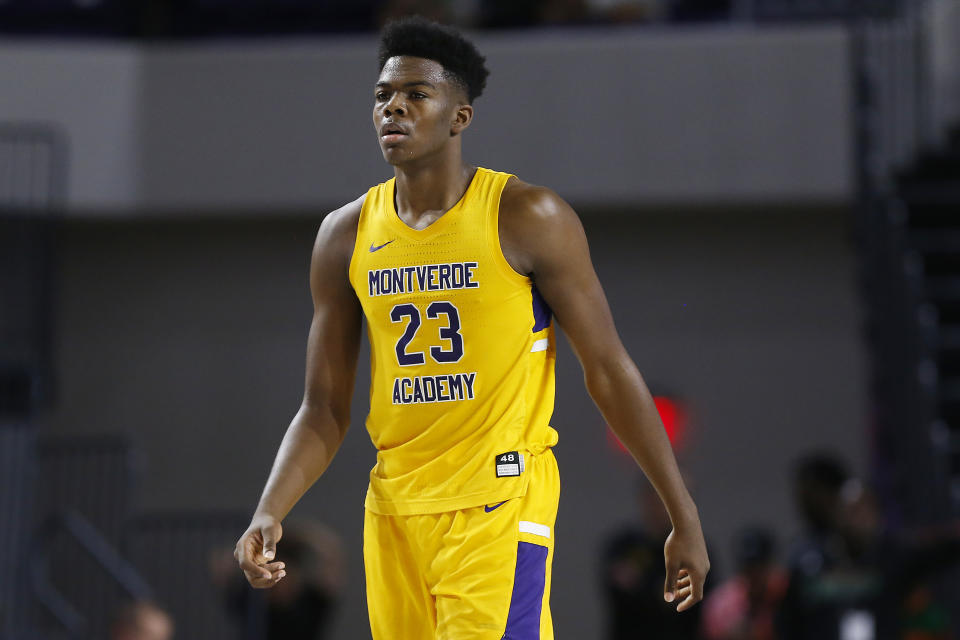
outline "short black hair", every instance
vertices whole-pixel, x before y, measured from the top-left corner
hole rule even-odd
[[[485,65],[485,57],[481,55],[475,45],[454,29],[430,21],[418,16],[413,16],[388,23],[382,30],[379,51],[379,70],[382,71],[387,61],[394,56],[409,56],[430,59],[440,64],[451,79],[463,89],[471,103],[483,93],[489,72]]]

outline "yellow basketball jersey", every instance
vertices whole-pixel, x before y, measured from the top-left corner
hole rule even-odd
[[[525,464],[557,443],[557,432],[548,425],[554,406],[555,337],[550,311],[530,279],[515,272],[503,256],[499,243],[498,224],[500,194],[510,175],[479,168],[460,201],[427,228],[416,231],[401,220],[394,207],[394,178],[369,190],[363,205],[348,276],[364,310],[371,349],[370,411],[365,425],[378,452],[364,506],[373,512],[388,515],[409,515],[462,509],[521,496],[526,492]]]

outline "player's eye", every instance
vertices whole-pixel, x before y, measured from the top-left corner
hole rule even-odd
[[[386,92],[380,91],[375,94],[375,99],[379,101],[384,101],[386,100],[388,95]]]
[[[415,92],[411,94],[411,97],[415,99],[424,99],[428,97],[424,94],[420,92]]]

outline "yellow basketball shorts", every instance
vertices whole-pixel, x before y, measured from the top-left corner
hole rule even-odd
[[[526,495],[500,503],[441,513],[404,516],[380,515],[366,509],[363,545],[369,618],[373,640],[554,640],[549,603],[554,536],[560,484],[556,460],[550,450],[531,458],[524,472],[531,474]]]

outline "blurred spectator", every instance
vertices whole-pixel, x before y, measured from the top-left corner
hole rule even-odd
[[[960,537],[956,526],[905,536],[884,531],[875,496],[859,480],[849,478],[844,465],[831,456],[818,455],[805,458],[798,465],[795,479],[799,506],[808,525],[808,533],[791,555],[789,586],[777,622],[782,640],[900,640],[908,626],[923,618],[926,629],[947,629],[944,624],[935,625],[938,609],[932,600],[924,600],[924,580],[960,561]]]
[[[935,600],[933,589],[929,585],[921,584],[913,588],[903,603],[901,628],[903,640],[954,640],[956,636],[953,632],[954,627],[952,618],[947,608]]]
[[[211,571],[215,582],[223,591],[228,609],[234,615],[244,632],[242,637],[252,640],[319,640],[327,636],[338,598],[342,589],[343,569],[343,556],[339,537],[325,526],[300,520],[292,524],[285,523],[284,534],[277,546],[277,560],[285,563],[286,576],[271,588],[261,591],[252,589],[239,571],[231,549],[220,552],[212,559]]]
[[[864,586],[859,577],[849,574],[846,550],[839,530],[842,507],[841,491],[850,476],[847,466],[834,455],[827,453],[813,453],[802,458],[795,464],[793,484],[795,502],[805,527],[805,533],[793,547],[788,560],[789,584],[777,621],[779,635],[784,640],[831,640],[842,637],[841,625],[872,625],[870,621],[856,615],[860,589]],[[843,621],[846,611],[854,616]],[[874,638],[871,630],[866,640]]]
[[[666,603],[663,598],[665,576],[664,555],[664,543],[672,528],[668,515],[652,485],[641,474],[637,495],[643,525],[625,529],[608,540],[603,557],[603,589],[608,605],[608,626],[607,637],[611,640],[679,640],[692,640],[698,637],[702,607],[698,605],[682,613],[676,612],[676,603]],[[714,569],[708,574],[705,586],[705,597],[710,591]]]
[[[704,601],[703,624],[703,636],[708,640],[775,640],[775,614],[786,591],[787,583],[786,572],[774,562],[775,548],[773,532],[761,527],[752,527],[743,530],[736,536],[734,554],[737,565],[737,574],[714,590]]]
[[[848,482],[842,491],[843,509],[841,517],[841,531],[853,566],[870,576],[881,585],[872,602],[872,612],[876,621],[878,638],[952,638],[949,614],[935,599],[926,581],[960,563],[960,527],[956,524],[911,531],[898,535],[883,528],[881,515],[875,493],[855,479]]]
[[[794,471],[794,499],[807,530],[807,534],[817,539],[828,538],[837,534],[841,510],[841,490],[850,477],[850,473],[843,461],[830,453],[813,453],[802,458],[796,463]]]
[[[136,601],[123,606],[116,614],[110,630],[110,640],[170,640],[174,633],[174,624],[171,616],[155,604],[147,601]]]

